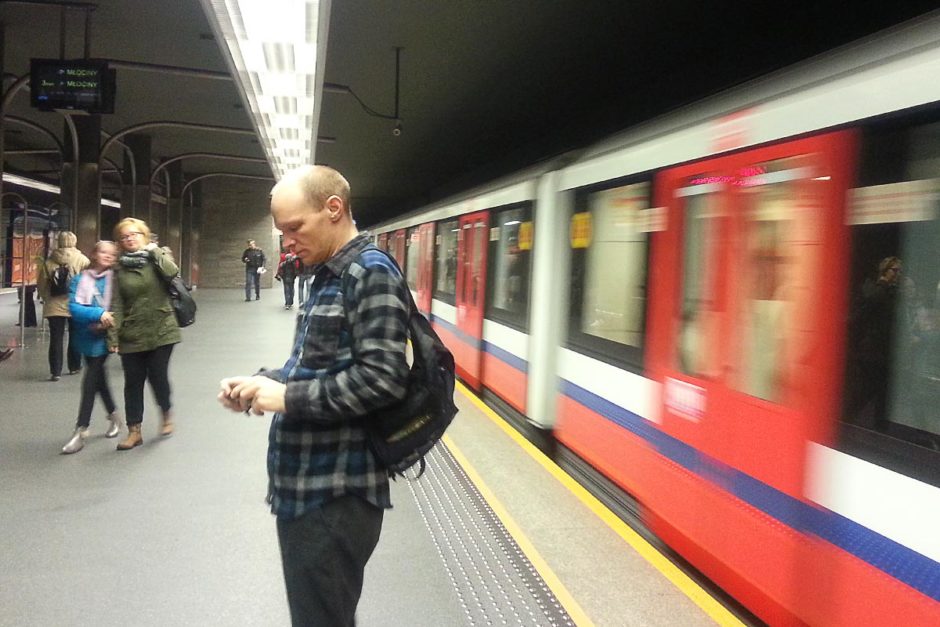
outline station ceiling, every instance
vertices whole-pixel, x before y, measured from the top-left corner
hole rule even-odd
[[[402,134],[393,136],[394,121],[369,115],[351,93],[324,93],[318,134],[336,141],[317,144],[316,161],[336,167],[351,180],[355,215],[365,227],[595,140],[727,88],[923,14],[936,7],[936,1],[907,0],[903,3],[808,1],[751,2],[656,0],[332,0],[324,81],[349,87],[368,108],[387,115],[395,112],[396,48],[400,48],[399,112]],[[92,6],[89,45],[91,56],[120,62],[115,113],[102,116],[102,129],[110,135],[144,122],[169,121],[252,130],[252,126],[199,0],[99,0],[74,6]],[[61,2],[0,1],[5,48],[3,56],[4,89],[29,72],[29,59],[60,56]],[[60,114],[32,110],[25,88],[9,101],[5,126],[6,170],[57,183],[61,156],[30,151],[55,149],[54,142],[37,125],[62,139],[66,130]],[[165,127],[150,130],[155,161],[187,153],[213,153],[262,160],[265,154],[254,135]],[[267,163],[202,157],[183,161],[186,177],[221,171],[259,177],[272,176]],[[84,11],[72,7],[65,11],[65,57],[82,58],[86,44]],[[121,177],[104,162],[103,193],[115,198]],[[124,164],[120,149],[104,155],[118,168]],[[168,68],[186,68],[196,73],[172,72]]]

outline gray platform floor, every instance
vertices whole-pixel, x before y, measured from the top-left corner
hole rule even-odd
[[[63,376],[60,382],[48,382],[47,340],[38,329],[27,329],[26,345],[0,368],[0,626],[93,625],[289,625],[273,519],[263,501],[266,486],[265,455],[269,419],[225,412],[214,399],[220,378],[282,364],[290,348],[294,314],[283,310],[278,292],[264,290],[261,301],[246,303],[240,290],[199,290],[199,318],[174,352],[171,370],[178,433],[163,441],[156,436],[158,412],[148,393],[142,448],[117,454],[113,440],[104,440],[104,409],[96,406],[91,437],[82,452],[67,457],[58,453],[73,428],[81,376]],[[636,552],[465,397],[457,393],[460,412],[448,435],[589,618],[588,625],[704,625],[713,621]],[[387,513],[382,539],[368,568],[358,619],[358,625],[468,625],[482,622],[468,607],[466,584],[458,583],[424,512],[427,483],[393,485],[394,509]],[[16,294],[0,294],[0,346],[15,346],[18,338]],[[111,358],[108,368],[116,398],[121,400],[122,378],[118,358]],[[540,618],[509,613],[493,624],[539,624]]]

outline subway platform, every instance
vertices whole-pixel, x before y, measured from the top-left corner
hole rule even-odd
[[[73,428],[79,398],[80,374],[48,382],[47,337],[39,327],[26,329],[25,345],[0,367],[0,626],[47,626],[290,625],[273,520],[263,500],[266,488],[265,459],[269,419],[226,412],[215,399],[219,379],[283,363],[290,349],[295,311],[285,311],[279,291],[264,290],[260,301],[244,302],[242,290],[198,290],[199,315],[196,324],[186,329],[170,363],[177,433],[167,440],[157,437],[159,413],[148,390],[142,448],[116,453],[114,440],[104,439],[105,412],[99,401],[92,419],[92,435],[81,452],[68,456],[59,454]],[[461,386],[456,395],[460,412],[441,445],[431,453],[426,474],[418,481],[396,481],[392,487],[393,510],[387,512],[381,540],[368,567],[356,623],[361,626],[558,625],[669,625],[742,624],[732,613],[601,505]],[[0,347],[16,347],[19,337],[16,292],[0,294]],[[123,380],[118,358],[108,363],[111,386],[120,406]]]

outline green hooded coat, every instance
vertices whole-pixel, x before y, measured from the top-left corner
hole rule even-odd
[[[121,353],[133,353],[153,350],[162,346],[181,342],[181,333],[164,283],[157,272],[170,279],[178,273],[178,268],[170,255],[160,248],[154,247],[149,250],[149,262],[138,268],[124,266],[119,259],[115,266],[116,288],[112,297],[112,309],[116,325],[109,331],[109,346],[118,346]]]

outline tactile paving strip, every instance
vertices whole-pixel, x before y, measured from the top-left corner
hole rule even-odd
[[[407,482],[459,599],[469,625],[493,625],[574,626],[573,621],[446,447],[440,442],[427,456],[427,468],[420,480]]]

